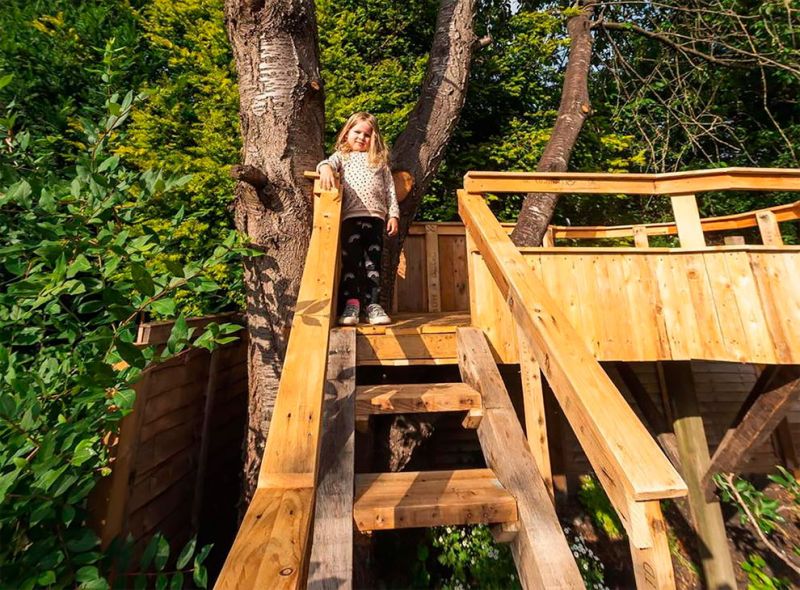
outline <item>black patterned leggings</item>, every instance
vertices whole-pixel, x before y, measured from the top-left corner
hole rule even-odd
[[[339,309],[342,310],[346,301],[350,299],[358,299],[364,306],[374,303],[379,303],[380,295],[380,283],[381,259],[385,221],[375,217],[354,217],[343,220],[341,228],[341,246],[342,254],[341,275],[339,291]]]

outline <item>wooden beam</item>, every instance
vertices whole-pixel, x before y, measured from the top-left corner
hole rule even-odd
[[[775,213],[769,210],[756,213],[756,218],[762,239],[763,245],[780,246],[784,244]]]
[[[706,245],[699,214],[696,198],[694,194],[671,196],[671,201],[680,241],[681,248],[704,248]]]
[[[484,335],[478,328],[460,328],[457,332],[459,363],[462,379],[480,392],[484,401],[484,417],[477,431],[486,462],[501,483],[517,500],[518,520],[518,532],[511,542],[512,551],[523,588],[583,588],[581,577],[535,460],[528,447],[523,431]]]
[[[586,194],[618,194],[671,195],[722,190],[752,190],[765,191],[800,190],[800,171],[792,169],[748,168],[722,168],[715,169],[657,174],[554,172],[504,172],[470,171],[464,176],[464,190],[473,193],[521,193],[536,192]]]
[[[479,393],[471,387],[463,383],[434,383],[432,384],[409,384],[360,386],[356,388],[356,411],[359,416],[378,414],[467,411],[481,408],[481,398]]]
[[[710,462],[707,442],[696,394],[691,365],[687,360],[664,365],[665,379],[675,418],[674,426],[685,480],[688,486],[690,507],[697,536],[706,587],[715,589],[738,588],[728,544],[721,508],[717,501],[707,502],[702,485],[702,479]]]
[[[643,548],[637,547],[630,538],[629,541],[637,589],[660,589],[667,590],[676,588],[671,556],[667,534],[667,525],[661,511],[660,503],[656,501],[644,502],[645,517],[648,527],[652,531],[653,543],[651,547]]]
[[[216,584],[218,590],[266,587],[278,589],[304,587],[309,555],[309,536],[315,494],[321,426],[322,401],[325,383],[329,333],[331,326],[341,211],[341,191],[320,191],[317,181],[315,188],[313,227],[296,305],[294,318],[256,490]]]
[[[387,530],[438,526],[514,522],[518,519],[516,499],[501,484],[491,469],[468,469],[450,471],[400,472],[357,474],[356,479],[356,500],[353,510],[353,517],[359,531]]]
[[[521,379],[525,421],[525,430],[530,448],[552,500],[555,501],[547,428],[542,376],[540,367],[533,353],[528,347],[527,340],[518,330],[517,343],[519,351]]]
[[[649,239],[648,235],[647,226],[643,225],[636,225],[632,227],[633,234],[635,247],[640,248],[649,248]]]
[[[713,474],[739,471],[742,464],[753,450],[762,444],[789,412],[792,404],[800,393],[800,365],[788,365],[765,371],[766,378],[757,383],[757,388],[762,384],[764,388],[746,412],[736,427],[727,431],[716,451],[703,477],[702,484],[707,498],[712,497],[714,492]]]
[[[350,590],[353,580],[353,511],[356,363],[355,328],[345,328],[331,331],[329,347],[326,389],[327,393],[323,409],[323,430],[319,460],[320,470],[315,509],[313,539],[309,571],[308,587],[317,590]]]
[[[439,253],[439,243],[437,225],[428,223],[425,227],[425,245],[427,277],[428,312],[437,312],[441,311],[441,289],[440,276]]]

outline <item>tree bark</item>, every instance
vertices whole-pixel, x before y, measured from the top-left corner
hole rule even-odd
[[[225,0],[226,26],[236,62],[240,100],[240,123],[243,142],[242,169],[249,172],[239,177],[234,205],[236,227],[250,238],[252,247],[262,250],[264,255],[244,260],[248,329],[249,418],[245,452],[244,501],[248,502],[254,490],[274,404],[290,324],[310,236],[312,206],[308,182],[303,177],[303,172],[314,167],[323,157],[324,98],[319,70],[319,53],[314,0]]]
[[[414,181],[411,191],[400,205],[401,214],[398,235],[393,238],[385,238],[382,266],[382,304],[388,307],[392,297],[395,277],[403,244],[422,197],[428,189],[456,127],[465,101],[472,57],[477,41],[474,31],[475,0],[441,0],[427,71],[419,99],[411,113],[406,127],[394,143],[390,165],[393,171],[402,170],[410,173]]]
[[[591,31],[594,2],[583,3],[581,13],[570,18],[566,24],[571,41],[558,113],[551,135],[537,166],[538,172],[566,172],[572,151],[585,121],[590,111],[590,101],[588,89],[588,77],[592,54],[593,39]],[[525,197],[517,223],[510,237],[519,246],[536,246],[540,245],[552,217],[559,198],[559,194],[549,193],[530,193]]]

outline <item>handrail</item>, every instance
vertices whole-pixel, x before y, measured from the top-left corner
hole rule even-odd
[[[511,241],[480,195],[461,190],[458,194],[459,212],[490,273],[510,308],[515,321],[542,369],[598,477],[626,526],[633,543],[638,547],[646,547],[651,540],[642,502],[686,495],[687,487],[675,469],[663,455],[656,444],[549,293]]]
[[[322,406],[334,292],[341,211],[341,191],[324,191],[315,183],[315,194],[313,228],[302,277],[280,382],[256,490],[216,584],[217,589],[280,588],[304,588],[310,547],[309,537],[317,478]]]
[[[577,239],[634,237],[636,231],[641,231],[649,236],[662,235],[678,235],[677,224],[673,221],[645,224],[637,224],[610,226],[567,226],[551,225],[554,238]],[[793,221],[800,219],[800,200],[790,203],[731,215],[701,218],[701,225],[703,232],[729,231],[754,227],[758,226],[758,216],[766,212],[772,212],[775,216],[778,223]]]
[[[527,193],[546,192],[551,193],[673,195],[721,190],[748,190],[767,191],[800,190],[800,169],[758,168],[721,168],[717,169],[658,174],[557,172],[501,172],[469,171],[464,178],[464,190],[471,193]]]

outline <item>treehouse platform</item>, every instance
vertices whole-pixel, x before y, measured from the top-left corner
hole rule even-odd
[[[675,581],[661,502],[675,499],[701,544],[703,579],[709,589],[738,586],[712,477],[719,472],[765,471],[777,462],[800,471],[795,445],[800,419],[800,246],[784,244],[780,224],[800,221],[800,201],[733,216],[700,218],[696,195],[708,191],[800,191],[800,170],[730,168],[669,174],[510,173],[469,172],[457,197],[462,224],[414,224],[407,237],[394,291],[392,325],[336,328],[334,310],[341,201],[339,193],[316,188],[314,226],[258,485],[215,586],[219,588],[352,588],[354,531],[375,534],[390,529],[483,523],[491,525],[496,540],[510,544],[523,588],[580,588],[584,585],[558,518],[556,499],[565,489],[571,456],[596,475],[626,530],[637,588],[675,588]],[[485,202],[485,194],[546,192],[574,195],[649,195],[672,204],[673,222],[607,227],[549,227],[542,247],[516,247],[508,236],[514,226],[499,223]],[[369,444],[372,421],[384,415],[432,414],[453,416],[456,427],[470,436],[483,467],[375,473],[357,469],[358,445]],[[452,367],[446,379],[423,383],[409,382],[397,368],[419,366]],[[387,371],[383,381],[367,382],[377,366]],[[518,367],[517,386],[509,382],[507,366]]]

